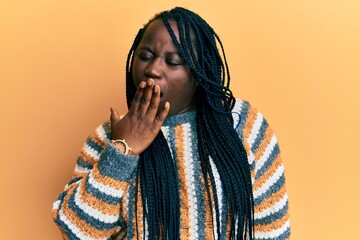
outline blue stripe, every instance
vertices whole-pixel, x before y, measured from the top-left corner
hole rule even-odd
[[[238,128],[237,127],[237,132],[241,140],[243,141],[243,133],[246,121],[249,114],[249,111],[250,107],[249,103],[244,101],[241,106],[240,117],[241,115],[241,122]]]
[[[128,194],[128,210],[127,208],[128,214],[128,227],[127,225],[128,230],[127,232],[128,234],[127,239],[133,239],[134,237],[134,233],[136,226],[136,224],[134,227],[133,222],[134,218],[136,218],[135,213],[135,184],[130,184],[129,183]],[[135,181],[133,182],[135,183]],[[135,220],[136,222],[136,219]]]
[[[256,165],[255,164],[255,159],[249,166],[251,171],[254,171]],[[249,160],[249,159],[248,158],[248,160]]]
[[[76,177],[78,178],[72,178],[68,183],[68,185],[70,185],[82,179],[81,177]]]
[[[260,196],[254,199],[254,205],[258,205],[262,203],[262,202],[268,198],[274,193],[280,190],[281,188],[285,183],[285,181],[284,174],[282,174],[276,183],[275,183],[264,193]]]
[[[283,208],[278,210],[276,213],[272,213],[272,214],[263,218],[257,219],[254,220],[255,225],[264,224],[268,224],[272,223],[277,220],[280,219],[285,216],[288,210],[288,203],[287,201],[284,207],[283,205]]]
[[[110,177],[115,179],[119,181],[123,181],[128,182],[134,175],[138,164],[139,156],[127,156],[121,153],[117,150],[115,146],[112,146],[112,144],[108,144],[100,156],[98,163],[98,167],[101,175]]]
[[[62,203],[67,193],[67,191],[63,191],[65,192],[62,192],[56,200],[57,202],[58,200]],[[62,205],[60,203],[59,209],[60,209]]]
[[[175,161],[176,155],[175,138],[175,131],[174,127],[169,126],[168,129],[168,139],[166,139],[169,144],[170,142],[170,151],[172,155],[172,157]]]
[[[110,121],[105,121],[107,122],[103,123],[102,127],[103,127],[105,131],[105,135],[107,139],[107,140],[111,140],[112,139],[111,130],[111,126]]]
[[[93,165],[85,161],[82,156],[79,156],[77,159],[77,165],[80,167],[91,170],[93,166]]]
[[[98,144],[93,138],[89,137],[86,142],[88,146],[94,150],[99,154],[103,149],[103,147]]]
[[[106,193],[102,192],[91,185],[91,183],[89,183],[89,176],[87,176],[86,181],[86,185],[85,187],[87,192],[90,193],[98,199],[109,204],[115,205],[119,204],[120,200],[120,198],[105,194]]]
[[[264,175],[266,171],[267,171],[274,161],[280,152],[278,144],[275,144],[274,149],[273,147],[272,151],[269,156],[266,160],[261,168],[257,170],[256,176],[255,179],[257,179]]]
[[[259,147],[264,138],[266,130],[268,126],[268,125],[267,121],[263,118],[263,120],[261,124],[261,127],[260,127],[258,135],[257,135],[253,145],[252,145],[251,149],[253,153],[255,153]]]
[[[102,222],[95,218],[87,214],[76,205],[75,200],[75,195],[78,190],[79,192],[79,189],[78,189],[72,193],[69,199],[68,206],[75,212],[78,217],[82,219],[87,223],[93,227],[100,230],[109,230],[117,226],[118,222],[113,223],[111,224]]]
[[[81,240],[80,238],[76,237],[77,236],[73,234],[73,233],[64,222],[62,222],[60,218],[59,219],[59,215],[54,221],[64,232],[69,239],[72,240]]]

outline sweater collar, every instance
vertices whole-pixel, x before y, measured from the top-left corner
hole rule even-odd
[[[163,124],[163,126],[174,126],[181,125],[187,123],[195,123],[196,119],[196,110],[192,110],[184,113],[174,115],[166,118]]]

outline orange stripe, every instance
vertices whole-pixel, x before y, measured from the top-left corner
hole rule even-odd
[[[181,238],[188,239],[190,238],[190,226],[189,209],[190,209],[188,189],[186,178],[184,148],[184,140],[183,127],[178,125],[175,129],[176,140],[175,144],[176,150],[176,156],[178,164],[179,177],[180,191],[180,201],[181,206],[180,209],[181,225],[180,234]]]
[[[230,239],[231,227],[230,220],[231,222],[230,215],[230,211],[228,211],[228,223],[226,229],[226,239]]]
[[[87,154],[83,148],[80,153],[80,155],[83,159],[86,162],[92,165],[94,165],[98,160],[94,158],[90,155],[88,153]]]
[[[143,228],[143,216],[142,199],[140,183],[140,177],[139,180],[139,186],[137,204],[137,217],[138,231],[136,228],[136,218],[135,213],[133,219],[134,239],[143,239],[144,235]],[[134,211],[135,209],[135,197],[134,198]],[[134,190],[134,194],[135,196],[135,191]],[[139,236],[137,234],[138,232]]]
[[[120,208],[120,206],[119,205],[109,204],[100,200],[94,196],[90,193],[87,192],[85,187],[86,185],[86,179],[83,179],[82,182],[80,191],[81,201],[84,201],[82,202],[86,203],[93,208],[105,214],[111,215],[115,216],[119,214]]]
[[[67,195],[65,196],[62,208],[64,213],[64,214],[68,220],[69,221],[79,229],[80,229],[82,233],[93,238],[103,238],[108,237],[115,233],[116,233],[116,227],[113,228],[109,230],[100,230],[95,228],[82,219],[78,217],[76,213],[68,207],[68,202],[71,195],[74,191],[76,187],[74,184],[69,190]]]
[[[280,229],[286,222],[289,218],[289,217],[288,213],[281,218],[268,224],[263,224],[265,225],[260,224],[255,226],[255,231],[258,232],[267,232],[272,231],[278,229]]]
[[[286,189],[284,184],[278,191],[274,193],[268,198],[260,204],[255,206],[254,205],[254,209],[255,213],[260,212],[272,206],[278,202],[283,198],[286,193]]]
[[[63,240],[69,240],[68,236],[66,236],[66,234],[64,230],[60,229],[61,231],[61,235],[62,233]]]
[[[248,112],[246,120],[245,125],[243,132],[243,135],[245,139],[249,139],[248,138],[250,135],[254,124],[257,118],[258,113],[257,109],[254,108],[250,106],[250,108]]]
[[[266,149],[266,148],[269,144],[273,135],[273,133],[270,127],[267,127],[266,131],[265,132],[264,136],[256,152],[255,154],[254,152],[255,159],[258,160],[260,159]]]
[[[274,160],[271,165],[267,170],[261,177],[257,179],[253,186],[253,191],[255,191],[261,187],[270,177],[272,177],[275,172],[281,165],[281,159],[279,153],[276,158]]]
[[[103,148],[105,148],[106,144],[101,138],[96,130],[90,137],[93,141]]]
[[[206,190],[206,187],[203,175],[201,175],[201,181],[203,186],[204,192],[205,218],[205,239],[214,239],[213,231],[213,227],[212,214],[209,201],[209,197]],[[210,199],[213,200],[212,194],[212,190],[211,181],[208,176],[209,187],[210,191]]]

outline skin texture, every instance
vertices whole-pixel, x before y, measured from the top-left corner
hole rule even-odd
[[[135,52],[132,74],[137,90],[128,113],[121,120],[117,111],[111,108],[111,114],[110,118],[111,122],[113,139],[125,139],[129,146],[135,153],[139,154],[145,150],[152,142],[159,132],[165,118],[169,116],[189,111],[194,108],[195,102],[194,96],[196,89],[196,82],[192,75],[190,70],[178,53],[167,29],[161,19],[157,19],[149,24],[138,47]],[[175,22],[171,22],[171,25],[178,38],[178,30]]]

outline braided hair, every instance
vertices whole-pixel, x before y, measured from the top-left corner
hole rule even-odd
[[[129,108],[136,91],[132,76],[134,54],[148,25],[156,19],[162,19],[180,55],[188,66],[197,82],[197,120],[198,148],[203,178],[205,179],[205,188],[211,210],[215,209],[217,218],[212,220],[217,226],[217,232],[213,233],[215,237],[220,238],[220,228],[218,198],[213,174],[210,163],[211,157],[219,173],[222,184],[228,215],[226,219],[230,219],[230,239],[252,239],[254,228],[254,207],[250,169],[245,149],[233,126],[233,120],[231,112],[235,104],[235,99],[229,87],[230,81],[230,76],[223,46],[218,35],[200,16],[184,8],[177,7],[171,10],[159,13],[144,26],[139,31],[128,54],[126,65],[126,88],[127,104]],[[143,221],[147,220],[147,226],[149,239],[180,239],[180,210],[178,174],[167,143],[161,130],[152,143],[140,156],[139,164],[137,172],[135,201],[136,205],[135,213],[137,213],[138,193],[142,193]],[[179,35],[179,41],[170,25],[170,21],[175,21],[178,27]]]

